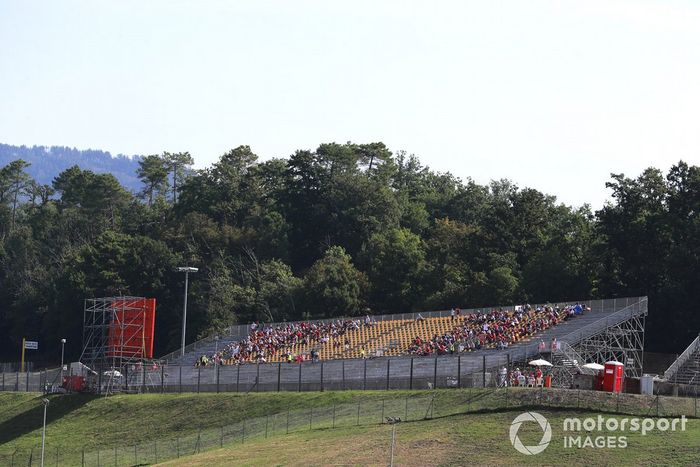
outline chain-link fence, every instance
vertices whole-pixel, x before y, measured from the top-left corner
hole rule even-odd
[[[394,393],[387,398],[331,405],[327,404],[300,409],[288,409],[262,417],[248,418],[229,426],[207,427],[172,438],[150,440],[136,445],[107,447],[100,449],[65,450],[52,446],[50,436],[45,447],[45,466],[127,466],[151,464],[233,444],[244,444],[253,440],[312,430],[375,425],[394,420],[413,421],[470,413],[518,408],[552,408],[594,411],[648,417],[698,417],[698,394],[686,398],[607,393],[596,391],[543,388],[511,388],[501,387],[464,389],[460,391],[423,391],[411,393]],[[40,445],[30,450],[0,453],[0,465],[18,466],[39,465],[41,450]]]

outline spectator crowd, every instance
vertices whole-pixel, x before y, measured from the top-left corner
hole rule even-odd
[[[552,327],[587,310],[582,304],[565,306],[534,306],[528,305],[516,306],[513,311],[497,309],[487,312],[463,313],[458,309],[452,309],[450,315],[454,326],[451,331],[426,340],[416,335],[405,353],[420,356],[459,353],[492,348],[504,349],[515,343]],[[318,359],[318,353],[312,347],[323,345],[332,339],[335,350],[349,350],[350,340],[341,338],[347,333],[358,330],[363,326],[372,326],[375,322],[368,316],[363,319],[341,319],[325,322],[304,322],[269,325],[251,324],[249,333],[242,341],[230,343],[210,356],[202,355],[197,361],[196,366],[207,366],[213,364],[226,365],[248,363],[267,363],[273,356],[281,355],[281,360],[291,363]],[[308,348],[310,344],[312,348],[307,352],[293,353],[300,346]],[[361,350],[362,358],[366,356],[364,346]],[[426,319],[419,315],[418,321]]]
[[[417,355],[426,355],[460,353],[489,348],[505,348],[519,341],[552,327],[573,316],[583,313],[584,306],[579,304],[564,307],[552,306],[541,306],[533,307],[529,305],[517,306],[514,311],[494,310],[487,312],[479,312],[463,315],[457,310],[451,310],[451,319],[457,323],[450,332],[443,335],[434,335],[430,340],[423,340],[418,336],[414,338],[406,353]]]
[[[317,344],[321,345],[333,339],[334,346],[349,346],[349,342],[346,338],[344,345],[341,341],[342,336],[349,331],[359,329],[363,326],[372,326],[374,323],[368,315],[364,320],[358,319],[335,320],[327,322],[304,322],[280,324],[275,326],[252,323],[247,337],[238,342],[232,342],[216,352],[210,357],[203,355],[198,359],[196,366],[206,366],[210,364],[220,364],[265,363],[273,356],[281,354],[283,360],[289,362],[300,362],[311,358],[316,359],[319,355],[313,350],[308,354],[300,353],[295,355],[292,350],[299,345]]]

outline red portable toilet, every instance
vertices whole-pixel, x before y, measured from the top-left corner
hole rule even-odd
[[[603,391],[610,392],[622,392],[624,375],[624,366],[621,362],[613,361],[605,362],[604,368],[603,385]]]

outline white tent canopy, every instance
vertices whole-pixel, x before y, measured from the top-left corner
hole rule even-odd
[[[537,359],[529,362],[529,365],[534,366],[553,366],[552,363],[549,362],[543,359]]]
[[[581,366],[584,368],[585,368],[593,370],[598,370],[596,371],[602,370],[604,369],[604,365],[603,365],[596,363],[587,363]]]

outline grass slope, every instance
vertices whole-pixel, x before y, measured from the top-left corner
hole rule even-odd
[[[131,444],[195,433],[200,429],[233,424],[241,420],[310,407],[318,408],[359,402],[367,404],[389,398],[424,396],[425,391],[338,391],[340,392],[266,393],[237,394],[233,393],[211,394],[163,394],[117,395],[108,398],[81,394],[49,396],[50,402],[47,418],[47,444],[64,452],[77,452]],[[35,393],[6,393],[0,393],[0,454],[32,449],[40,445],[43,412],[42,395]],[[440,391],[445,406],[456,405],[461,395],[459,391]]]
[[[650,397],[629,395],[619,398],[603,393],[550,389],[545,391],[521,388],[507,390],[457,389],[426,391],[344,391],[334,392],[223,394],[162,394],[120,395],[107,398],[87,395],[50,395],[47,430],[47,451],[61,456],[60,465],[80,465],[80,454],[83,449],[92,456],[86,465],[93,465],[95,449],[119,459],[119,466],[160,461],[179,454],[196,452],[191,441],[206,434],[200,451],[219,446],[219,431],[226,448],[191,457],[177,465],[224,465],[375,464],[387,463],[389,426],[379,424],[384,415],[401,416],[405,422],[398,425],[399,443],[397,458],[400,464],[427,465],[440,464],[559,463],[574,462],[607,463],[606,451],[611,457],[609,462],[652,464],[657,462],[700,465],[700,421],[691,419],[686,433],[658,433],[631,440],[629,448],[616,450],[600,449],[565,449],[554,442],[543,455],[524,457],[513,450],[507,435],[512,418],[529,407],[545,405],[558,408],[537,410],[553,416],[552,427],[561,426],[560,420],[569,414],[618,412],[642,415],[656,413],[697,414],[697,401],[685,398],[665,398],[658,405]],[[0,466],[14,453],[14,461],[28,459],[32,448],[35,457],[40,444],[43,409],[41,394],[0,393]],[[133,462],[135,444],[139,444],[138,462]],[[463,415],[474,411],[488,411],[488,414]],[[525,444],[535,444],[538,439],[524,440]],[[271,436],[264,440],[269,424]]]
[[[629,434],[627,448],[564,448],[562,425],[565,417],[596,417],[598,412],[537,410],[549,420],[553,428],[552,442],[542,454],[528,456],[518,453],[511,445],[508,434],[511,422],[523,410],[516,409],[499,412],[449,416],[443,418],[397,424],[396,434],[395,465],[421,466],[430,465],[647,465],[700,465],[700,420],[688,420],[686,432],[661,432]],[[319,465],[388,465],[390,459],[391,425],[376,425],[365,427],[346,427],[334,429],[321,429],[284,435],[269,439],[260,439],[182,458],[162,464],[169,466],[236,466],[283,465],[296,466]],[[533,445],[539,442],[542,432],[525,424],[518,434],[525,445]],[[609,434],[592,432],[593,436]]]

